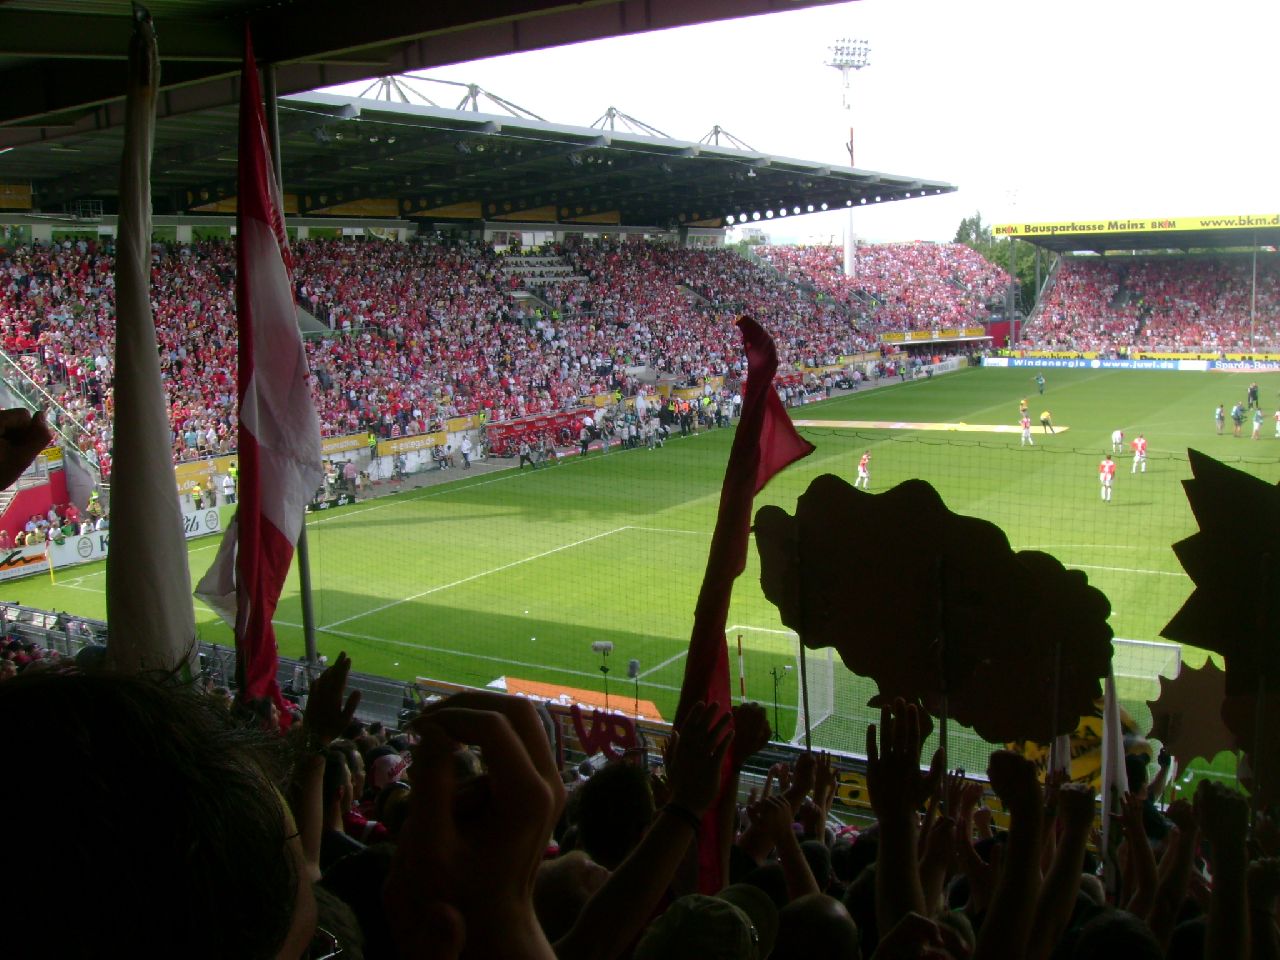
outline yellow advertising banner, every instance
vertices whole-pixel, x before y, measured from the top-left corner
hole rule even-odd
[[[1092,235],[1114,233],[1150,233],[1154,234],[1185,231],[1244,230],[1280,227],[1280,213],[1260,213],[1219,216],[1116,219],[1112,220],[1089,220],[1049,223],[1019,224],[1004,224],[991,227],[993,236],[1019,237],[1036,237],[1062,235]]]
[[[367,445],[367,435],[361,434],[355,434],[335,437],[321,438],[321,455],[326,456],[364,449]]]
[[[881,341],[892,343],[955,340],[963,337],[972,338],[979,338],[987,336],[983,327],[968,327],[960,329],[951,328],[938,330],[889,332],[881,335]],[[869,359],[878,359],[878,355],[870,354]]]
[[[203,488],[207,490],[215,475],[226,474],[230,464],[235,461],[235,457],[231,455],[197,461],[180,463],[175,468],[175,477],[180,494],[187,493],[197,482]]]
[[[0,209],[30,210],[32,206],[32,189],[30,184],[0,184]]]
[[[456,433],[479,428],[481,425],[481,417],[478,415],[451,418],[447,421],[446,428],[447,432],[452,433]]]

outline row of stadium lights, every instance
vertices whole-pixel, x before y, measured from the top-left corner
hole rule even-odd
[[[744,223],[749,220],[758,221],[762,219],[771,219],[776,215],[774,210],[765,210],[763,216],[759,210],[749,214],[742,212],[736,216],[728,215],[725,219],[726,224]],[[789,214],[799,215],[803,212],[800,206],[793,207],[790,211],[784,206],[777,211],[778,216],[785,217]],[[825,211],[829,210],[829,205],[824,202],[817,206],[810,204],[803,208],[804,212],[812,213],[816,210]],[[850,199],[845,202],[845,207],[852,207],[854,202]],[[858,202],[864,206],[867,202],[867,197],[862,197]],[[882,197],[878,195],[874,197],[873,202],[882,202]],[[927,192],[923,190],[919,192],[920,196],[925,196]],[[912,192],[906,192],[903,197],[910,197]],[[937,194],[942,192],[938,189]]]

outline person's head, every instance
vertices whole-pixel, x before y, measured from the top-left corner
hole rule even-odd
[[[1122,910],[1106,910],[1084,924],[1081,929],[1071,956],[1072,960],[1163,960],[1164,952],[1159,943],[1144,922],[1134,915]]]
[[[553,943],[568,933],[575,923],[587,902],[609,877],[609,871],[596,863],[582,851],[571,851],[565,855],[541,864],[535,878],[533,893],[533,907],[538,920],[549,941]]]
[[[332,817],[335,813],[339,816],[352,806],[352,780],[346,758],[341,750],[327,749],[324,755],[325,764],[323,779],[323,806],[327,817]]]
[[[1149,758],[1144,754],[1127,753],[1125,757],[1125,766],[1127,777],[1129,793],[1136,797],[1145,798],[1148,784],[1148,770]]]
[[[869,956],[874,952],[880,936],[876,916],[876,866],[874,862],[862,870],[855,880],[849,884],[845,891],[842,901],[846,909],[859,931],[862,953]]]
[[[598,863],[609,869],[615,869],[638,842],[651,824],[655,812],[648,772],[626,763],[610,763],[592,776],[577,792],[577,820],[580,846]]]
[[[824,894],[810,894],[795,899],[780,911],[778,937],[771,957],[775,960],[857,960],[861,956],[858,930],[848,911],[840,901]]]
[[[692,894],[680,898],[671,904],[664,913],[652,922],[637,944],[633,956],[634,960],[763,960],[759,942],[759,935],[749,917],[740,908],[721,898]]]
[[[801,845],[801,850],[818,885],[819,889],[825,891],[833,879],[831,852],[821,840],[806,840]]]
[[[66,923],[66,907],[58,898],[32,897],[23,914],[50,955],[87,956],[116,951],[136,956],[170,955],[177,942],[188,957],[269,957],[301,954],[315,926],[315,906],[293,820],[273,782],[282,771],[278,742],[237,725],[209,697],[147,679],[110,674],[39,673],[0,683],[0,722],[4,729],[40,729],[43,738],[9,737],[0,748],[6,770],[40,770],[50,742],[60,745],[60,789],[51,792],[41,777],[13,777],[5,793],[10,812],[38,810],[47,830],[13,830],[7,839],[0,879],[8,889],[50,890],[65,887],[70,870],[92,895],[77,900],[75,923]],[[235,917],[235,922],[211,922],[210,917]]]
[[[351,779],[351,792],[353,797],[357,799],[363,795],[366,775],[363,758],[359,750],[352,741],[345,739],[336,739],[330,743],[330,749],[341,752],[347,764]]]

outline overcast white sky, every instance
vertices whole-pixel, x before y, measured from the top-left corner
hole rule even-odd
[[[988,222],[1280,212],[1280,128],[1274,107],[1280,6],[1275,0],[1219,0],[1215,3],[1126,0],[861,0],[851,3],[588,43],[425,71],[429,77],[474,82],[554,122],[588,125],[612,105],[680,139],[698,140],[717,123],[759,151],[846,164],[839,72],[823,65],[831,43],[844,36],[868,40],[872,63],[853,78],[853,121],[857,167],[953,182],[959,193],[858,210],[855,231],[867,240],[950,240],[961,218],[979,209]],[[842,213],[793,218],[766,226],[780,242],[842,234]],[[426,83],[420,86],[442,105],[453,106],[461,96],[455,89]],[[362,84],[333,89],[357,93]]]

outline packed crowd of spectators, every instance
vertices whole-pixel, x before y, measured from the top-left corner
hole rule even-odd
[[[1271,257],[1259,259],[1255,295],[1250,257],[1207,256],[1152,258],[1069,258],[1062,261],[1056,278],[1043,303],[1023,331],[1021,346],[1030,349],[1117,352],[1133,349],[1155,352],[1245,352],[1274,349],[1280,341],[1280,265]]]
[[[739,374],[743,358],[729,320],[735,313],[750,312],[771,328],[785,370],[832,363],[841,355],[874,349],[879,329],[958,321],[960,311],[994,280],[958,248],[915,245],[862,250],[866,287],[882,300],[871,316],[858,303],[830,294],[827,276],[806,258],[793,262],[795,279],[762,268],[730,251],[686,249],[651,243],[586,241],[541,251],[564,281],[549,284],[503,268],[503,257],[484,244],[419,242],[398,244],[348,239],[299,241],[295,246],[297,302],[335,332],[307,342],[321,424],[328,435],[372,430],[384,438],[437,430],[447,418],[484,412],[492,421],[566,410],[600,393],[635,393],[638,370],[692,385],[704,377]],[[110,243],[83,240],[14,250],[0,257],[0,344],[30,380],[59,400],[54,424],[75,436],[86,456],[110,474],[111,359],[114,333],[114,264]],[[174,459],[178,462],[231,452],[235,441],[235,366],[234,253],[229,243],[203,242],[153,247],[153,305],[163,371],[170,394]],[[26,380],[9,367],[3,374],[24,389]],[[803,277],[819,286],[819,293],[795,282]],[[784,265],[787,247],[770,254]],[[513,296],[526,289],[540,300]],[[938,301],[927,319],[925,301]]]
[[[866,782],[871,818],[845,826],[831,816],[841,773],[831,756],[804,753],[742,793],[744,770],[771,738],[766,712],[757,704],[692,706],[659,763],[642,748],[603,764],[557,764],[551,718],[529,699],[469,691],[430,704],[402,733],[354,719],[360,697],[344,692],[351,661],[344,655],[318,678],[286,734],[271,703],[231,705],[225,690],[191,689],[63,661],[22,642],[0,641],[0,724],[37,733],[8,738],[3,753],[12,771],[38,771],[57,744],[59,789],[35,775],[15,776],[5,797],[10,821],[36,808],[46,824],[76,823],[77,830],[11,830],[1,873],[9,889],[58,890],[70,862],[87,895],[68,923],[60,897],[28,897],[23,923],[36,925],[49,956],[96,956],[102,945],[135,956],[243,957],[500,958],[507,960],[819,960],[1016,960],[1274,960],[1280,953],[1274,909],[1280,889],[1280,836],[1264,813],[1251,822],[1244,795],[1206,779],[1193,799],[1159,803],[1166,767],[1149,783],[1150,756],[1130,754],[1127,797],[1114,824],[1124,843],[1104,868],[1091,848],[1099,808],[1093,789],[1052,779],[1043,785],[1032,762],[1013,752],[992,753],[985,783],[948,773],[942,753],[921,769],[921,716],[914,704],[893,703],[867,732]],[[724,825],[715,844],[702,843],[713,822]],[[986,806],[994,793],[1003,819]]]
[[[786,276],[813,284],[823,295],[861,314],[875,333],[957,328],[986,322],[990,304],[1003,298],[1010,276],[964,243],[918,243],[861,246],[856,249],[853,275],[845,276],[843,248],[827,245],[799,246],[757,246],[754,251]]]
[[[741,360],[727,316],[733,310],[752,309],[772,320],[785,363],[814,363],[872,345],[841,316],[729,252],[702,253],[647,244],[583,244],[553,253],[572,269],[573,280],[537,287],[550,306],[528,308],[510,295],[526,282],[503,272],[501,258],[485,245],[398,244],[337,240],[297,243],[296,292],[299,303],[336,332],[308,342],[315,397],[326,433],[372,430],[387,438],[435,429],[448,417],[485,411],[493,420],[564,410],[595,394],[636,388],[626,368],[644,367],[690,380],[727,372]],[[59,399],[87,455],[110,472],[111,349],[114,330],[113,257],[109,246],[84,240],[47,247],[19,248],[0,261],[0,342],[31,380]],[[153,248],[153,306],[171,404],[174,457],[178,461],[229,452],[234,442],[234,257],[229,244],[203,243]]]

